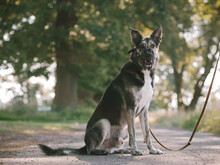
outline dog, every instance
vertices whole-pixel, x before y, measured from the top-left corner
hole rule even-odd
[[[159,57],[158,51],[162,38],[162,27],[160,26],[151,33],[150,37],[143,37],[139,31],[132,28],[130,28],[130,32],[131,40],[134,45],[133,49],[129,51],[131,58],[122,68],[120,72],[109,85],[88,122],[87,124],[84,141],[85,141],[85,146],[79,149],[70,149],[66,148],[56,149],[52,149],[45,145],[39,145],[43,152],[48,155],[72,155],[77,154],[100,155],[119,153],[129,153],[133,156],[138,156],[142,155],[142,152],[138,150],[135,137],[135,117],[139,116],[140,124],[146,144],[150,154],[162,154],[163,152],[153,146],[149,136],[148,109],[153,95],[154,79],[155,71]],[[129,136],[129,144],[130,148],[124,149],[122,147],[127,136]]]

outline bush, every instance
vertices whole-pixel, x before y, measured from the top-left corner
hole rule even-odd
[[[155,125],[164,126],[184,128],[189,130],[193,130],[199,117],[201,111],[196,111],[192,112],[168,112],[164,115],[160,116],[154,123]],[[197,131],[204,132],[208,132],[216,134],[220,134],[220,111],[216,109],[212,110],[207,110],[204,115],[201,121]]]
[[[87,122],[92,113],[94,108],[90,107],[79,106],[76,110],[73,111],[72,109],[65,109],[59,112],[53,111],[41,112],[43,111],[38,112],[36,107],[32,107],[28,105],[22,104],[21,105],[17,105],[5,110],[0,110],[0,120],[21,121],[30,121],[49,122],[75,122],[82,123]]]
[[[216,109],[211,111],[210,111],[205,115],[205,119],[203,120],[202,125],[200,130],[204,132],[210,132],[216,134],[220,134],[220,111]]]
[[[157,118],[153,124],[161,126],[176,127],[181,127],[180,124],[183,118],[185,118],[186,114],[182,112],[172,111],[167,111],[166,113],[162,115],[158,118]]]
[[[186,115],[185,119],[184,117],[180,123],[180,127],[190,130],[193,130],[196,124],[199,117],[200,113],[194,112],[190,112]],[[201,123],[200,122],[200,126],[199,128],[201,127]]]

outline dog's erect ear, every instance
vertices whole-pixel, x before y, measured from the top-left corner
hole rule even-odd
[[[136,30],[130,27],[130,30],[131,40],[134,45],[137,46],[141,43],[143,37],[142,36],[139,31]]]
[[[162,40],[162,34],[163,36],[162,32],[162,28],[160,25],[158,28],[153,31],[150,37],[156,41],[158,45],[159,45]]]

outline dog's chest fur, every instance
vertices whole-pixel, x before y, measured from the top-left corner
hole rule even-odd
[[[147,106],[148,107],[152,98],[153,92],[152,84],[150,83],[152,83],[152,79],[150,75],[150,71],[146,70],[144,71],[142,71],[144,75],[144,85],[140,88],[138,88],[134,89],[135,103],[136,107],[135,108],[135,114],[137,115],[142,111],[145,106]]]

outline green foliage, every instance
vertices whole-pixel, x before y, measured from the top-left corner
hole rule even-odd
[[[0,121],[0,133],[3,132],[3,133],[7,132],[11,132],[15,134],[16,133],[21,133],[25,134],[28,133],[39,130],[46,130],[44,131],[51,130],[68,130],[75,131],[80,130],[80,128],[76,126],[72,125],[72,123],[51,123],[45,122],[29,121],[10,121],[6,120],[8,121]]]
[[[185,116],[185,113],[179,112],[178,115],[176,111],[176,113],[174,112],[167,112],[167,113],[157,118],[153,124],[161,126],[176,127],[180,127],[180,124],[182,120]]]
[[[161,51],[160,66],[165,66],[164,69],[159,68],[157,73],[161,79],[156,85],[154,98],[154,107],[160,107],[168,109],[173,96],[177,95],[176,100],[186,105],[189,104],[188,96],[193,93],[193,89],[201,74],[200,69],[204,67],[208,74],[216,58],[210,60],[207,56],[214,45],[218,51],[218,45],[220,36],[219,29],[220,25],[219,18],[219,1],[208,1],[207,3],[197,0],[191,2],[183,0],[174,1],[166,0],[137,0],[133,1],[127,0],[114,1],[88,0],[82,1],[78,0],[74,1],[68,0],[64,1],[56,0],[51,1],[39,0],[15,0],[13,1],[3,0],[0,5],[0,52],[1,56],[0,65],[1,68],[13,68],[17,81],[22,87],[26,87],[28,79],[33,76],[37,77],[42,76],[48,78],[49,72],[48,67],[53,63],[57,61],[57,51],[63,44],[68,47],[62,50],[63,54],[62,59],[66,60],[65,67],[74,74],[77,74],[79,90],[85,90],[95,95],[101,95],[109,83],[119,71],[122,66],[129,58],[127,51],[133,47],[130,41],[129,32],[129,27],[136,28],[149,34],[156,26],[162,25],[164,33],[161,45]],[[186,42],[185,35],[193,34],[193,29],[196,25],[200,31],[200,35]],[[59,26],[58,15],[61,10],[65,12],[59,20],[63,20],[65,24]],[[192,65],[192,60],[198,63],[197,67]],[[202,81],[206,79],[207,74],[202,77]],[[197,87],[202,89],[204,85]],[[194,97],[200,97],[200,93]],[[65,16],[70,17],[67,21]],[[210,55],[214,57],[215,53]]]
[[[181,127],[189,130],[193,130],[196,124],[200,114],[197,112],[196,113],[194,112],[192,113],[188,113],[190,114],[186,115],[186,117],[182,119],[182,122],[180,124]]]
[[[93,107],[86,107],[81,105],[76,109],[78,110],[64,109],[63,111],[57,112],[52,111],[46,112],[40,112],[36,110],[36,107],[32,107],[27,105],[18,105],[20,106],[16,106],[11,109],[3,110],[0,111],[0,120],[5,121],[27,121],[32,122],[30,121],[37,122],[57,122],[76,123],[87,123],[94,109]]]
[[[189,130],[193,130],[199,117],[200,113],[200,111],[197,111],[193,112],[168,112],[164,115],[160,116],[154,123],[156,125],[164,126],[175,127],[183,128]],[[201,121],[197,131],[202,132],[209,132],[215,134],[220,134],[220,117],[219,119],[220,113],[218,109],[214,109],[212,110],[207,110],[207,111],[204,115]]]
[[[205,120],[203,120],[202,125],[200,130],[204,132],[210,132],[216,134],[220,134],[220,112],[218,108],[216,107],[217,108],[211,111],[205,115]]]

